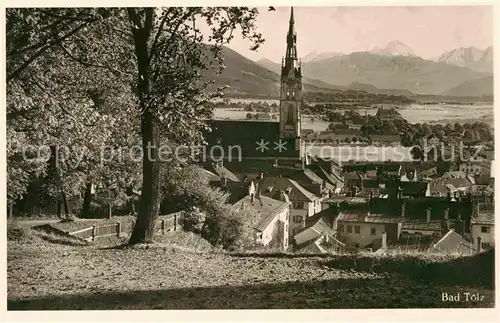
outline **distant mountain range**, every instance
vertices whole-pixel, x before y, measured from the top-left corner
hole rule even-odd
[[[381,48],[377,46],[373,49],[370,52],[374,54],[384,55],[395,56],[416,56],[412,49],[398,40],[394,40],[394,41],[389,42],[385,47]]]
[[[469,47],[465,48],[463,47],[454,49],[446,52],[441,55],[436,61],[438,62],[442,62],[456,66],[467,67],[473,70],[483,72],[493,72],[493,46],[491,46],[484,50],[484,51],[474,47]]]
[[[335,92],[349,90],[357,90],[380,94],[403,95],[409,97],[420,95],[436,95],[471,96],[492,95],[493,81],[492,73],[493,46],[483,51],[473,49],[469,50],[455,50],[444,53],[435,61],[423,59],[415,55],[411,48],[398,41],[394,41],[382,48],[375,48],[370,51],[346,54],[336,53],[310,53],[302,64],[304,91],[311,92]],[[227,85],[227,94],[267,97],[278,97],[281,65],[268,59],[262,59],[256,62],[251,60],[228,48],[223,48],[223,55],[226,68],[221,75],[212,75],[217,85]]]

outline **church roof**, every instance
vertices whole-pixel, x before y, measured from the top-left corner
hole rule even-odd
[[[295,148],[295,138],[286,138],[280,141],[279,134],[279,123],[270,121],[227,120],[211,120],[210,123],[212,131],[205,135],[208,145],[206,148],[207,155],[212,148],[214,154],[220,154],[222,149],[223,156],[227,157],[231,156],[236,161],[239,157],[246,158],[251,157],[260,158],[264,157],[273,158],[300,158],[299,153]],[[281,149],[279,145],[281,142]]]

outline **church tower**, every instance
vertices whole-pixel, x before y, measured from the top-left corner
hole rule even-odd
[[[301,64],[298,60],[296,46],[297,37],[294,27],[294,13],[292,8],[289,23],[289,27],[287,35],[287,40],[286,54],[283,60],[282,58],[281,75],[280,108],[280,138],[285,139],[295,139],[295,150],[301,155],[302,148],[300,139],[301,129],[301,112],[302,90],[302,85]]]

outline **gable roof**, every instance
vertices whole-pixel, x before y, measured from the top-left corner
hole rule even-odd
[[[474,245],[465,240],[464,238],[453,230],[451,230],[441,238],[437,243],[432,246],[431,250],[436,252],[451,253],[460,253],[466,254],[473,253],[475,250]]]
[[[318,199],[318,197],[308,191],[300,185],[295,181],[287,178],[279,177],[267,177],[257,182],[258,184],[258,189],[261,195],[279,199],[280,190],[287,192],[289,199],[294,202],[310,202],[314,201]]]
[[[256,197],[252,203],[251,198],[248,194],[232,206],[233,210],[243,209],[248,208],[256,212],[258,216],[254,219],[250,219],[250,225],[260,232],[264,231],[274,218],[278,215],[284,210],[290,206],[290,202],[286,202],[273,199],[265,196],[261,196],[257,198]]]
[[[214,172],[217,174],[220,179],[226,178],[227,179],[234,182],[240,182],[240,179],[233,173],[228,169],[222,165],[218,164],[215,164],[213,167]]]
[[[481,212],[476,216],[471,218],[471,223],[474,224],[478,224],[493,225],[494,223],[494,213],[492,212]]]
[[[224,157],[231,157],[236,159],[242,157],[291,157],[296,158],[300,157],[299,152],[291,148],[295,146],[295,138],[286,138],[281,141],[287,149],[275,149],[276,143],[280,142],[279,133],[280,135],[279,122],[275,121],[243,120],[209,120],[211,131],[206,131],[205,136],[207,142],[208,150],[216,146],[220,149],[214,149],[214,153],[218,153],[222,150]],[[267,149],[257,149],[260,142],[267,143]],[[238,147],[238,149],[233,148]]]

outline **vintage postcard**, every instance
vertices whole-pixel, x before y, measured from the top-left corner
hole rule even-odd
[[[7,311],[22,318],[20,311],[219,309],[477,309],[495,309],[494,132],[494,5],[487,4],[335,5],[288,6],[228,7],[15,7],[5,8],[6,235],[7,283]]]

